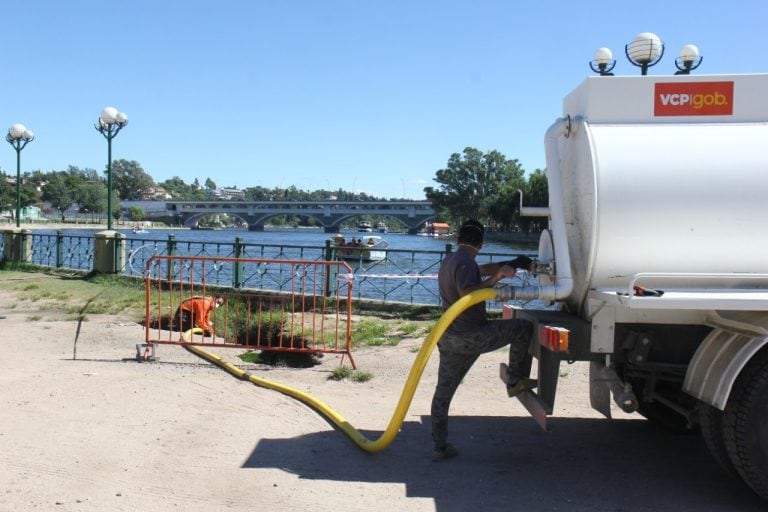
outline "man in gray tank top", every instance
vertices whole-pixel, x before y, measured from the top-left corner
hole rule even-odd
[[[438,343],[440,358],[437,383],[431,406],[432,432],[434,443],[433,460],[441,460],[458,454],[457,449],[447,442],[448,428],[448,414],[451,401],[461,381],[481,354],[509,345],[509,362],[506,373],[507,393],[511,397],[536,386],[536,381],[524,376],[532,333],[532,323],[523,319],[500,320],[488,320],[484,301],[469,308],[457,317],[446,330]],[[517,268],[529,268],[531,259],[522,256],[510,261],[478,265],[474,259],[483,245],[484,227],[476,220],[469,220],[460,227],[457,238],[458,246],[457,251],[445,257],[438,272],[438,282],[442,305],[446,309],[463,296],[477,290],[494,287],[501,279],[514,276]]]

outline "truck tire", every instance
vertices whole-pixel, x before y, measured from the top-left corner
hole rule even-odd
[[[699,407],[699,421],[704,442],[709,452],[716,461],[730,476],[738,479],[739,476],[730,459],[724,439],[723,430],[723,411],[702,402]]]
[[[723,436],[728,454],[737,472],[752,490],[764,499],[768,499],[768,350],[765,349],[749,362],[737,379],[729,398],[723,416]]]

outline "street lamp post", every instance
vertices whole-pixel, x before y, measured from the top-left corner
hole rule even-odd
[[[34,139],[34,134],[23,125],[17,123],[10,127],[7,134],[6,139],[14,148],[17,154],[16,194],[16,209],[15,213],[16,221],[16,227],[20,227],[20,217],[21,203],[20,184],[21,180],[20,175],[20,158],[21,150],[30,142]]]
[[[107,201],[107,229],[112,231],[112,174],[111,170],[112,156],[112,140],[122,128],[126,126],[128,122],[126,114],[120,112],[114,107],[107,107],[102,110],[95,127],[108,141],[107,185],[108,192]]]

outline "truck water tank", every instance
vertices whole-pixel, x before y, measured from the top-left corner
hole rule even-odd
[[[564,113],[573,123],[568,136],[556,139],[563,207],[574,285],[569,302],[580,302],[588,288],[626,290],[633,275],[643,272],[708,273],[768,273],[768,102],[763,95],[768,88],[768,75],[724,76],[590,77],[564,100]],[[668,285],[686,286],[685,279]]]

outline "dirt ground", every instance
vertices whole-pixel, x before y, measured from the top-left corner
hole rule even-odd
[[[451,440],[460,451],[459,457],[438,463],[431,461],[429,406],[436,379],[437,355],[431,358],[401,430],[390,447],[377,455],[363,452],[315,411],[291,398],[238,379],[178,347],[160,346],[156,363],[136,362],[135,345],[143,341],[143,327],[124,318],[92,316],[78,328],[77,321],[37,319],[33,302],[17,306],[11,293],[0,292],[0,330],[0,511],[216,511],[377,510],[418,512],[423,511],[704,511],[765,510],[765,505],[740,483],[727,477],[710,457],[698,436],[679,436],[663,432],[636,415],[616,413],[613,421],[604,420],[588,406],[587,369],[583,364],[563,365],[555,416],[544,433],[516,400],[507,398],[498,376],[498,364],[506,358],[502,351],[482,356],[465,380],[452,404]],[[370,438],[378,437],[391,417],[421,339],[404,339],[398,346],[360,349],[353,353],[359,369],[373,374],[373,379],[363,383],[327,379],[341,358],[327,355],[321,364],[309,369],[278,368],[244,365],[252,373],[305,391],[324,401]],[[228,360],[237,361],[235,351],[219,350]]]

